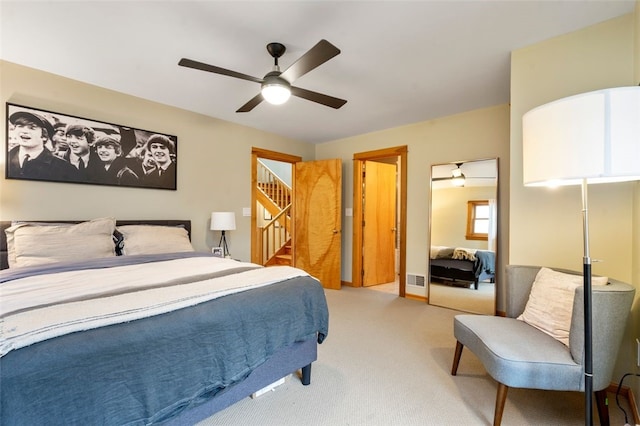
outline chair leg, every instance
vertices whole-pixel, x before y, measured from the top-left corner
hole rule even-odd
[[[454,376],[457,374],[457,371],[462,352],[464,346],[458,341],[457,340],[454,356],[451,374]]]
[[[609,426],[610,422],[608,406],[607,399],[607,391],[608,390],[604,389],[599,391],[594,392],[596,401],[597,409],[600,421],[601,426]]]
[[[498,383],[498,386],[496,400],[494,417],[493,426],[500,426],[501,424],[507,393],[509,387],[501,383]]]

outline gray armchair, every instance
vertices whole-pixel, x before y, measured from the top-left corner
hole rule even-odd
[[[583,299],[584,292],[582,287],[577,287],[573,307],[568,347],[555,339],[522,321],[515,319],[524,311],[532,285],[540,267],[511,265],[506,267],[506,317],[474,315],[457,315],[454,320],[454,334],[457,340],[452,369],[452,375],[456,376],[463,348],[467,347],[478,357],[489,374],[498,382],[498,386],[493,424],[497,426],[501,423],[508,387],[584,392],[584,371],[582,363],[584,356]],[[630,285],[611,279],[607,286],[593,286],[593,388],[601,424],[609,426],[609,416],[606,401],[606,389],[610,384],[615,363],[636,289]],[[557,270],[563,272],[579,274],[573,271]]]

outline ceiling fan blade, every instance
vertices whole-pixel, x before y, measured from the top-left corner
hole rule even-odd
[[[236,111],[236,113],[245,112],[249,112],[262,102],[264,99],[261,93],[257,93],[259,94],[250,100]]]
[[[241,73],[229,70],[215,66],[192,60],[183,58],[179,61],[178,65],[199,70],[237,78],[254,82],[262,84],[263,79],[251,76]]]
[[[323,39],[314,46],[295,62],[279,75],[291,83],[292,83],[303,75],[309,72],[340,53],[340,50],[329,42]]]
[[[463,178],[468,179],[496,179],[495,175],[494,177],[488,176],[466,176]],[[442,177],[432,178],[432,181],[436,181],[451,180],[456,179],[452,176],[448,177]]]
[[[314,102],[337,109],[343,106],[347,101],[345,100],[322,94],[308,90],[299,88],[297,87],[291,86],[291,91],[292,95]]]

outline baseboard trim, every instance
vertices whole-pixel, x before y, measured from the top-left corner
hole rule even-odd
[[[425,296],[421,296],[408,293],[405,293],[405,298],[420,301],[425,302],[428,300]]]
[[[640,424],[640,415],[634,394],[632,389],[626,386],[622,386],[620,389],[620,395],[626,399],[629,405],[631,411],[630,415],[631,415],[633,419],[633,423]],[[607,392],[610,393],[616,394],[618,390],[618,384],[612,383],[607,387]],[[609,404],[610,410],[613,405]],[[615,408],[617,409],[617,405]]]

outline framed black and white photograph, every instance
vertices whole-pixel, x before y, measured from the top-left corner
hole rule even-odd
[[[177,137],[170,135],[49,111],[8,103],[6,107],[7,126],[6,143],[6,178],[30,180],[176,190],[177,160]]]
[[[223,248],[224,247],[214,247],[213,246],[212,251],[213,256],[218,257],[224,257]]]

